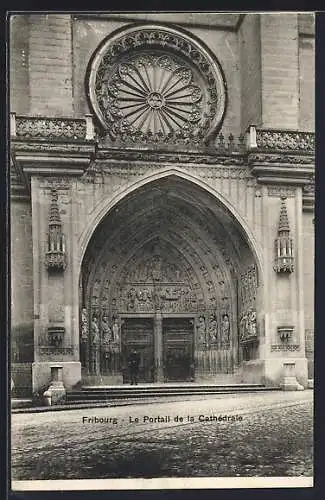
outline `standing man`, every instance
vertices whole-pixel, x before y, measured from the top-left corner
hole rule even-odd
[[[137,384],[139,366],[139,356],[136,350],[134,349],[133,348],[129,357],[128,361],[129,371],[130,373],[131,385],[135,384],[136,386]]]

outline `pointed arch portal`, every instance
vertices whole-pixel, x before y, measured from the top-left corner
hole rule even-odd
[[[145,382],[214,380],[219,376],[233,376],[243,360],[258,357],[258,341],[256,333],[256,299],[258,288],[258,265],[242,227],[230,212],[210,193],[191,182],[176,176],[167,176],[145,184],[128,194],[115,204],[94,230],[83,257],[80,286],[81,336],[80,340],[81,358],[85,379],[99,377],[107,383],[128,382],[128,358],[131,351],[136,348],[139,356],[139,380]]]

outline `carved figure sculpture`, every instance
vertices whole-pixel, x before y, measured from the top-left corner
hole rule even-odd
[[[106,313],[104,313],[102,317],[101,327],[102,331],[102,357],[101,361],[102,367],[106,373],[107,372],[110,371],[111,367],[111,362],[110,343],[112,340],[112,331],[108,322],[108,317]]]
[[[99,344],[100,340],[99,333],[99,329],[97,317],[94,315],[92,319],[91,326],[91,343],[92,341],[91,348],[91,369],[92,373],[96,373],[97,374],[99,370],[98,356]]]
[[[154,281],[158,281],[161,280],[162,274],[162,260],[160,256],[161,255],[155,255],[152,257],[151,264],[151,270],[152,278]]]
[[[226,343],[229,343],[230,339],[230,323],[228,314],[223,314],[222,319],[221,331],[222,333],[222,341]]]
[[[204,343],[206,339],[205,337],[206,333],[206,327],[205,320],[204,316],[200,315],[198,319],[197,332],[197,336],[199,343]]]
[[[244,313],[241,318],[240,323],[240,339],[243,340],[247,335],[247,320],[248,318],[246,313]]]
[[[254,336],[256,336],[256,312],[253,310],[252,309],[249,313],[249,335]]]
[[[119,333],[120,329],[117,318],[114,318],[113,323],[112,329],[113,333],[113,341],[115,342],[119,342],[120,338],[120,337]]]
[[[88,328],[88,312],[86,308],[83,308],[81,314],[81,340],[82,342],[86,342],[88,339],[88,333],[89,335]]]
[[[96,316],[93,316],[92,323],[91,321],[91,326],[92,344],[94,345],[98,345],[99,343],[99,330],[97,318]]]
[[[135,301],[137,297],[136,292],[137,291],[133,288],[131,288],[128,293],[128,305],[129,309],[134,309],[135,305]]]
[[[102,342],[104,346],[108,346],[110,342],[112,339],[112,331],[110,327],[108,322],[108,318],[105,312],[102,318],[102,324],[101,322],[102,331]]]
[[[211,314],[209,320],[209,338],[210,342],[216,342],[217,340],[218,335],[217,326],[217,322],[216,318],[214,314]]]
[[[241,319],[240,322],[240,339],[243,340],[250,337],[255,337],[257,333],[256,322],[256,311],[255,311],[250,308],[248,311],[243,314]]]

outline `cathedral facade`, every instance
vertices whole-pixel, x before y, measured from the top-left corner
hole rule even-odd
[[[101,384],[110,385],[129,383],[128,357],[135,349],[139,356],[139,381],[145,383],[188,382],[213,383],[256,383],[279,387],[289,364],[299,384],[306,387],[313,377],[314,289],[314,20],[311,14],[288,13],[248,14],[116,13],[58,14],[13,14],[10,23],[11,326],[12,372],[16,395],[30,394],[49,385],[53,365],[62,366],[64,387]]]

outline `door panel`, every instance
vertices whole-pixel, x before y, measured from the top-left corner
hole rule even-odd
[[[194,377],[194,367],[193,363],[194,359],[193,330],[193,321],[188,319],[178,318],[168,318],[163,320],[163,332],[164,354],[164,375],[165,381],[191,381]]]
[[[130,374],[128,368],[128,359],[131,352],[134,348],[138,352],[139,358],[139,363],[138,382],[153,382],[154,366],[154,355],[153,332],[153,320],[150,318],[126,318],[122,327],[122,346],[123,368],[123,383],[130,383]]]

